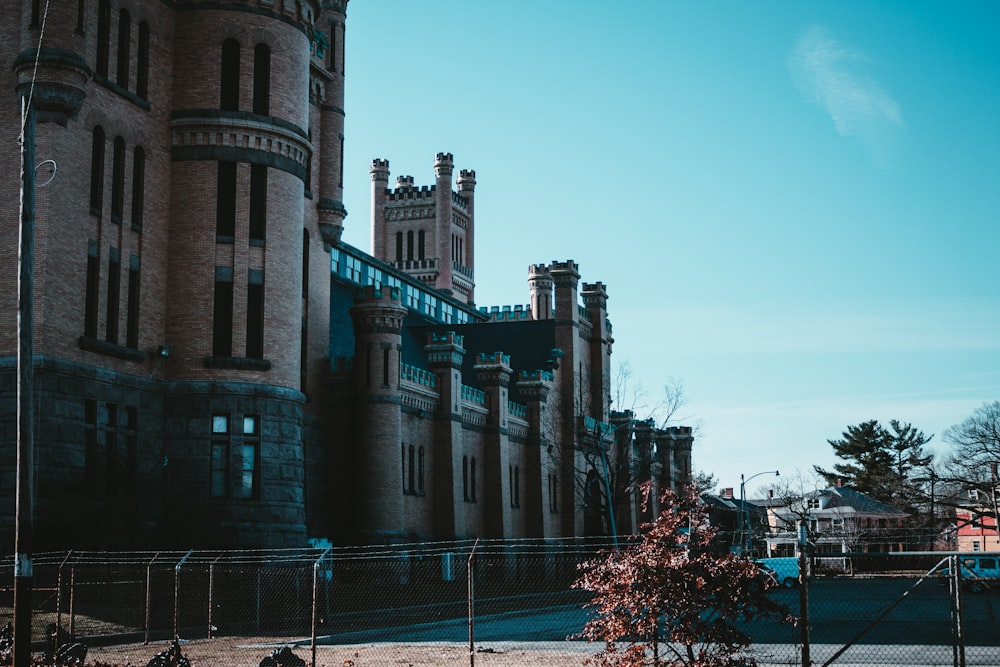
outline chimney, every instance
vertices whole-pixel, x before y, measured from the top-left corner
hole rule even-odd
[[[723,499],[732,500],[734,497],[734,491],[732,487],[727,487],[722,489],[721,495]]]

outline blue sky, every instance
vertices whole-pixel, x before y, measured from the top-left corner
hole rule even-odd
[[[779,468],[784,476],[835,463],[828,441],[862,421],[900,419],[934,435],[931,448],[943,450],[942,432],[1000,393],[1000,2],[754,2],[509,0],[505,2],[354,0],[348,7],[346,72],[345,241],[370,250],[370,160],[386,157],[393,173],[430,185],[437,151],[453,152],[457,169],[476,169],[476,303],[481,306],[526,303],[528,264],[575,259],[585,281],[606,283],[615,338],[614,363],[627,362],[652,405],[669,379],[678,379],[686,391],[685,422],[699,427],[693,466],[716,475],[721,486],[739,486],[739,476]],[[767,484],[763,476],[749,485],[754,492]]]

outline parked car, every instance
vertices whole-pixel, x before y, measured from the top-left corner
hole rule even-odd
[[[758,559],[755,562],[768,572],[775,580],[779,585],[785,588],[791,588],[797,585],[799,581],[799,559],[796,557],[771,557]]]
[[[982,592],[1000,583],[1000,560],[995,556],[964,556],[959,559],[959,572],[963,587],[972,592]],[[951,575],[951,568],[945,568],[940,571],[942,576],[947,577]]]

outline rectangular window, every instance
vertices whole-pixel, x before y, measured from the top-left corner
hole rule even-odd
[[[96,241],[91,240],[88,245],[88,252],[84,312],[84,336],[96,339],[98,326],[100,269],[97,245]]]
[[[148,95],[149,50],[150,46],[150,31],[147,23],[141,22],[139,26],[138,36],[137,59],[136,93],[139,98],[146,99]]]
[[[217,210],[216,235],[218,240],[231,242],[235,236],[236,206],[237,166],[235,162],[222,161],[218,163],[217,197]]]
[[[259,471],[260,453],[260,417],[255,415],[246,415],[243,419],[243,441],[241,447],[241,478],[238,497],[246,499],[259,499],[260,495]]]
[[[119,438],[123,446],[123,470],[121,490],[124,497],[133,498],[137,496],[138,478],[138,453],[137,430],[137,408],[129,406],[119,412],[121,421],[119,427],[120,434]]]
[[[247,290],[246,352],[245,356],[249,358],[260,359],[264,358],[264,295],[263,272],[259,270],[251,270]]]
[[[139,258],[131,255],[128,276],[128,293],[126,323],[126,346],[132,349],[138,349],[139,327],[140,281]]]
[[[131,26],[130,15],[126,10],[122,9],[119,14],[119,26],[117,50],[117,62],[116,81],[119,86],[127,90],[129,83],[130,51],[130,40]]]
[[[231,268],[228,269],[228,275],[225,267],[217,267],[214,292],[213,329],[213,356],[220,357],[232,357],[233,305],[233,286]]]
[[[361,264],[360,260],[347,254],[345,263],[346,269],[346,278],[352,281],[360,284],[362,279],[361,274]]]
[[[251,243],[263,244],[265,240],[267,211],[267,167],[262,165],[252,165],[250,169],[250,200],[249,223],[249,238]]]
[[[211,459],[210,482],[210,497],[215,498],[228,498],[229,478],[230,421],[228,415],[217,415],[212,415],[211,434]]]
[[[254,52],[253,91],[252,110],[254,114],[269,115],[270,81],[270,65],[271,57],[270,48],[265,44],[261,43],[256,45]]]
[[[125,164],[125,144],[124,139],[120,137],[115,137],[113,144],[112,187],[111,221],[120,224],[123,218],[124,196]]]
[[[120,289],[120,275],[121,271],[119,249],[111,248],[109,253],[107,287],[107,301],[106,338],[107,342],[117,344],[119,327]]]

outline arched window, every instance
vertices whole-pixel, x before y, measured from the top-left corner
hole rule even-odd
[[[145,22],[140,22],[138,30],[137,57],[136,88],[136,95],[145,100],[148,96],[149,56],[150,40],[150,32],[149,25]]]
[[[253,99],[253,105],[252,110],[254,114],[269,115],[270,82],[270,67],[271,53],[270,49],[266,44],[260,43],[254,48]]]
[[[141,147],[136,147],[134,151],[133,162],[132,187],[131,218],[132,229],[141,230],[143,219],[144,193],[144,164],[145,160],[144,151]]]
[[[96,44],[96,74],[106,79],[108,72],[111,8],[109,0],[100,0],[98,7],[98,20]]]
[[[123,214],[124,192],[125,168],[125,143],[123,138],[119,136],[114,139],[113,154],[112,193],[111,212],[111,217],[113,222],[121,223]]]
[[[240,43],[234,39],[226,39],[222,45],[221,75],[220,86],[220,109],[226,111],[239,111]]]
[[[116,80],[117,84],[123,88],[127,89],[129,81],[130,53],[130,35],[131,27],[130,16],[127,10],[121,9],[119,16],[117,54],[117,71]]]
[[[105,143],[105,135],[102,127],[98,126],[93,129],[92,146],[90,205],[92,214],[100,215],[102,210],[104,177]]]

